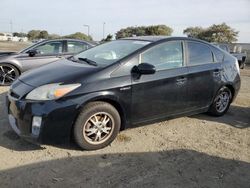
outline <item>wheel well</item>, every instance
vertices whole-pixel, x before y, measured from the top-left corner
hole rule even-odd
[[[117,102],[111,99],[97,99],[99,100],[89,101],[90,102],[97,102],[95,101],[105,102],[110,104],[115,107],[119,114],[121,119],[121,126],[120,130],[124,130],[125,128],[126,121],[125,119],[125,115],[123,110],[120,104]]]
[[[233,86],[228,84],[229,85],[225,85],[226,87],[230,89],[232,95],[232,99],[230,100],[233,100],[235,94],[235,90]]]
[[[120,104],[117,102],[113,100],[109,99],[99,99],[95,100],[91,100],[85,103],[84,106],[88,104],[88,103],[95,102],[105,102],[110,104],[115,107],[119,114],[121,119],[121,126],[120,130],[124,130],[126,125],[125,113],[124,112]],[[75,119],[72,123],[71,131],[70,135],[70,139],[74,139],[73,138],[74,122],[75,123],[77,118],[79,114],[79,113],[78,113],[75,118]],[[83,107],[79,109],[79,111],[80,113],[80,109],[84,108]]]
[[[10,65],[16,68],[19,74],[19,77],[21,75],[21,71],[19,67],[11,63],[5,62],[7,63],[2,63],[0,64]]]

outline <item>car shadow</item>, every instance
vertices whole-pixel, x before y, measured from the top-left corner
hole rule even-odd
[[[192,116],[189,117],[194,118],[202,120],[210,121],[227,124],[228,125],[233,126],[233,127],[242,129],[250,127],[250,107],[244,107],[233,105],[231,105],[228,111],[224,116],[218,117],[211,116],[207,114],[200,114]]]
[[[133,153],[95,154],[73,157],[72,156],[65,158],[35,163],[0,171],[0,178],[1,186],[6,187],[96,187],[184,187],[215,187],[223,187],[228,188],[243,187],[249,187],[250,183],[250,164],[247,162],[223,158],[209,155],[192,150],[181,149],[179,150],[174,150],[154,152]]]

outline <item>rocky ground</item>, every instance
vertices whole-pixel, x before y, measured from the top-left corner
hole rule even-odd
[[[250,187],[250,69],[248,68],[241,72],[242,82],[242,86],[239,95],[225,116],[218,118],[211,117],[204,114],[174,119],[158,123],[134,128],[122,131],[118,137],[110,146],[98,151],[82,151],[73,143],[62,145],[43,145],[39,146],[31,144],[19,138],[9,127],[5,110],[4,100],[8,87],[0,87],[0,187],[68,187],[72,186],[77,187],[214,187],[230,187],[234,188],[239,187]]]

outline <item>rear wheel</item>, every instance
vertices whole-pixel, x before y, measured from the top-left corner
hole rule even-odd
[[[210,108],[209,111],[210,114],[216,116],[221,116],[225,114],[228,110],[232,99],[232,94],[230,89],[226,87],[222,87],[218,92],[213,102],[213,103]]]
[[[16,67],[13,66],[9,64],[0,64],[0,85],[3,86],[7,86],[11,85],[13,81],[14,81],[18,78],[20,74]]]
[[[240,69],[244,69],[245,67],[245,62],[241,62],[240,67],[239,65]]]
[[[110,144],[116,137],[119,132],[120,128],[121,122],[120,116],[118,112],[113,106],[108,103],[102,102],[92,102],[86,105],[86,106],[79,115],[74,126],[74,137],[76,142],[82,149],[89,150],[93,150],[100,149]]]

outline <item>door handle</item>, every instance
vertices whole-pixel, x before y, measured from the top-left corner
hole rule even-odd
[[[187,80],[187,78],[183,77],[180,78],[179,77],[176,81],[178,85],[184,84]]]
[[[222,69],[217,69],[213,71],[213,75],[217,77],[218,76],[220,76],[221,70]]]

